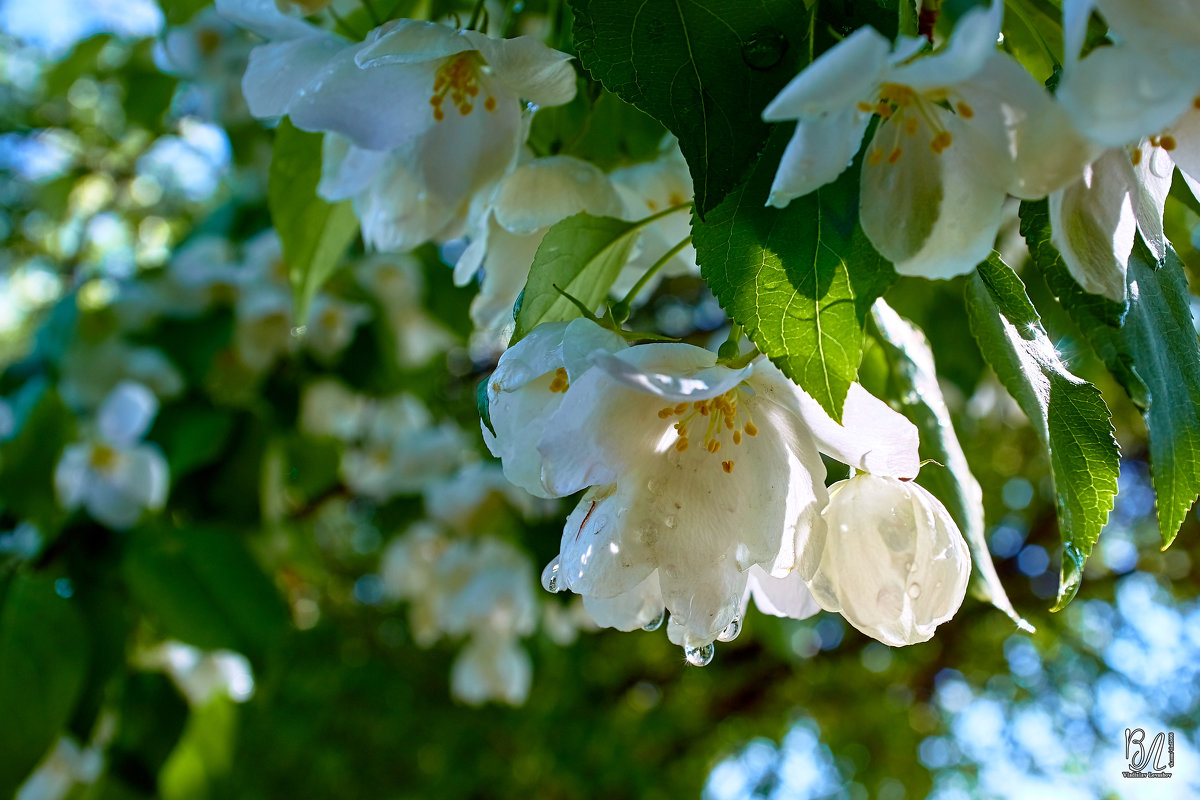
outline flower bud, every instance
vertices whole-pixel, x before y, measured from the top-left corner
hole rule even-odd
[[[862,473],[830,487],[831,499],[823,513],[829,530],[818,568],[809,585],[816,600],[826,610],[839,611],[854,627],[886,644],[900,646],[930,640],[936,627],[951,618],[962,603],[970,573],[969,550],[958,528],[944,506],[919,484]]]

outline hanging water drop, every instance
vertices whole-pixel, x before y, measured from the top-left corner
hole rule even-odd
[[[655,618],[643,626],[643,630],[648,631],[656,631],[664,624],[666,617],[666,611],[664,608]]]
[[[559,576],[560,566],[560,559],[556,556],[545,568],[541,575],[541,582],[544,589],[551,593],[556,593],[564,590],[566,587],[561,585]]]
[[[913,599],[919,598],[921,591],[919,584],[913,583],[908,587],[907,592],[908,596]]]
[[[697,647],[684,647],[685,657],[688,663],[694,666],[701,667],[708,665],[712,660],[715,652],[715,648],[714,644],[710,643],[705,645]]]
[[[784,37],[781,32],[771,27],[765,27],[756,31],[742,44],[741,51],[744,62],[753,69],[760,70],[767,70],[778,64],[782,59],[788,47],[788,42]]]
[[[718,640],[722,642],[730,642],[737,638],[741,630],[741,620],[735,616],[722,632],[718,636]]]

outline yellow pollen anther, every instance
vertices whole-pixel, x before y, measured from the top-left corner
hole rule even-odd
[[[956,108],[960,116],[961,116],[965,119],[971,119],[974,115],[974,110],[965,102],[961,101],[957,103]]]
[[[687,409],[689,404],[686,402],[681,402],[675,406],[673,410],[677,414],[683,414]]]
[[[742,432],[739,430],[734,430],[732,437],[733,443],[736,445],[740,445],[742,440]]]
[[[949,147],[952,141],[952,135],[947,131],[941,131],[935,136],[931,142],[931,147],[934,152],[939,154]]]
[[[118,460],[116,452],[111,448],[105,445],[95,445],[92,449],[89,459],[89,464],[92,469],[101,472],[105,472],[113,468]]]
[[[661,409],[658,413],[658,417],[661,419],[665,419],[675,414],[674,408],[670,408]]]
[[[722,468],[726,474],[731,473],[734,465],[734,461],[730,460],[728,461],[722,461]]]
[[[1148,137],[1150,145],[1153,147],[1160,147],[1160,137],[1156,135],[1153,135]]]
[[[720,449],[721,443],[719,440],[713,439],[708,442],[707,448],[708,452],[712,453],[716,453]]]
[[[484,103],[484,109],[490,112],[495,110],[497,105],[496,101],[494,97],[488,96]]]
[[[679,452],[683,452],[687,450],[689,445],[688,439],[685,437],[681,437],[676,441],[675,445],[675,449]]]
[[[553,393],[565,393],[569,387],[569,381],[567,372],[564,368],[560,367],[556,369],[555,376],[552,380],[549,387],[549,391]]]
[[[875,149],[870,152],[867,160],[870,165],[878,165],[883,159],[883,152],[879,149]]]
[[[1142,153],[1140,149],[1136,149],[1131,154],[1131,163],[1135,166],[1139,164],[1142,159]]]
[[[747,435],[752,436],[757,436],[758,430],[752,421],[748,421],[745,425],[743,429]]]
[[[876,105],[874,112],[884,119],[890,118],[894,112],[892,106],[882,101]]]
[[[901,148],[897,147],[891,151],[887,158],[888,164],[893,165],[897,163],[902,153]]]
[[[1177,145],[1176,141],[1171,135],[1163,135],[1160,140],[1160,144],[1163,149],[1167,151],[1170,151],[1175,149]]]
[[[1200,110],[1200,96],[1196,96],[1192,101],[1192,105],[1194,109]]]
[[[480,91],[477,72],[478,57],[473,52],[467,52],[448,59],[437,71],[430,100],[435,120],[440,121],[444,119],[444,112],[441,106],[446,98],[459,109],[460,114],[464,116],[469,115],[474,108],[469,99],[478,95]],[[485,103],[485,109],[490,101],[494,109],[494,98],[489,98]]]

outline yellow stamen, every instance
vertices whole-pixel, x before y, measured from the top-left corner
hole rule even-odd
[[[965,119],[971,119],[974,115],[974,110],[965,102],[961,101],[957,103],[956,108],[960,116],[961,116]]]
[[[745,425],[743,429],[747,435],[754,437],[758,434],[758,430],[752,421],[748,421]]]
[[[657,416],[661,419],[666,419],[675,414],[674,408],[669,408],[660,409]]]
[[[1142,159],[1142,153],[1140,149],[1136,149],[1131,154],[1131,163],[1135,166],[1139,164]]]
[[[734,465],[734,461],[730,460],[728,461],[722,461],[722,468],[726,474],[731,473]]]
[[[716,453],[721,447],[721,441],[714,439],[708,442],[707,448],[708,452],[712,453]]]
[[[477,55],[472,52],[467,52],[450,58],[437,70],[430,100],[435,121],[444,120],[443,102],[447,97],[463,116],[469,115],[474,109],[470,99],[477,96],[480,91],[478,80],[477,67],[480,62]],[[489,110],[493,110],[495,106],[494,98],[489,97],[484,106]]]
[[[488,96],[484,103],[484,109],[490,112],[496,110],[496,101],[494,97]]]
[[[897,163],[902,153],[901,148],[897,147],[892,150],[887,159],[889,165],[893,165]]]
[[[564,368],[560,367],[556,369],[555,376],[552,380],[549,386],[549,391],[553,393],[565,393],[569,387],[569,381],[567,372]]]
[[[1176,141],[1171,135],[1163,135],[1160,140],[1161,147],[1166,151],[1170,151],[1175,149],[1177,145]]]
[[[675,445],[675,449],[679,452],[683,452],[687,450],[689,445],[689,440],[685,437],[681,437],[676,441]]]
[[[734,445],[740,445],[742,438],[742,432],[736,429],[733,433],[732,437]]]
[[[934,138],[931,143],[931,147],[935,153],[939,154],[949,147],[952,141],[952,135],[947,131],[940,131]]]

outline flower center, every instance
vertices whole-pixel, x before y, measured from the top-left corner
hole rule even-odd
[[[556,369],[553,379],[548,387],[550,392],[555,393],[565,393],[569,388],[569,381],[568,374],[565,368],[560,367]]]
[[[478,68],[483,62],[475,52],[468,52],[450,58],[437,70],[430,102],[435,120],[440,122],[446,117],[443,105],[447,98],[463,117],[468,115],[474,110],[474,101],[480,92]],[[484,107],[488,112],[496,109],[496,99],[488,95],[484,101]]]
[[[115,467],[118,460],[118,456],[115,450],[108,446],[102,444],[98,444],[92,447],[89,459],[89,465],[95,472],[106,473],[111,472]]]
[[[973,108],[962,99],[950,104],[947,91],[942,89],[920,94],[910,87],[900,84],[886,83],[881,86],[875,103],[859,102],[857,106],[860,111],[877,115],[881,120],[881,125],[892,123],[898,125],[908,137],[916,135],[923,121],[935,132],[930,141],[930,147],[938,156],[952,144],[953,137],[943,124],[941,115],[948,112],[953,113],[964,120],[970,120],[975,116]],[[897,164],[903,153],[903,147],[898,144],[888,150],[876,147],[868,155],[868,162],[873,165],[886,161],[890,165]]]
[[[741,421],[743,413],[739,389],[736,387],[714,398],[677,404],[662,408],[658,413],[659,419],[668,419],[674,416],[682,417],[674,425],[677,436],[674,446],[679,453],[689,449],[693,438],[699,433],[700,443],[708,453],[715,454],[720,451],[725,440],[731,441],[733,446],[741,445],[743,435],[756,436],[758,431],[747,408],[744,413],[745,421]],[[732,473],[734,460],[721,460],[721,467],[725,473]]]

